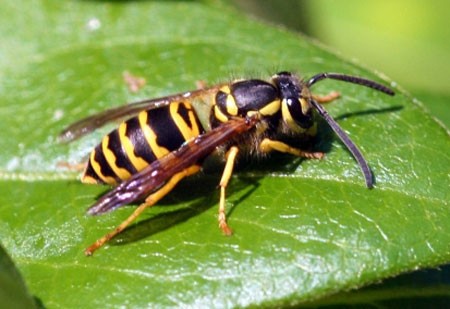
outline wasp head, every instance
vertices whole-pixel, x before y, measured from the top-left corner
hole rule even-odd
[[[294,75],[288,72],[280,72],[273,77],[272,79],[279,92],[279,96],[281,100],[281,109],[283,122],[287,125],[288,129],[294,132],[303,132],[312,127],[314,123],[313,114],[313,109],[310,100],[311,95],[308,88]]]

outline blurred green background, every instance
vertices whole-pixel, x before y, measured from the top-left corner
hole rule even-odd
[[[449,24],[450,0],[432,0],[428,1],[414,0],[380,0],[376,1],[340,0],[285,0],[281,2],[276,0],[233,0],[236,6],[259,18],[273,22],[304,33],[311,37],[316,38],[334,51],[365,66],[383,73],[403,87],[414,97],[423,102],[430,111],[450,128],[450,77],[450,28]]]

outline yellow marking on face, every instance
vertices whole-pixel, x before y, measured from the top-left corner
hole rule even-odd
[[[164,156],[169,153],[169,150],[157,144],[157,137],[155,133],[153,131],[147,124],[147,119],[148,115],[146,111],[144,111],[139,113],[138,117],[140,126],[144,134],[146,140],[152,151],[157,158],[160,158]]]
[[[305,130],[298,125],[292,117],[287,104],[286,99],[283,99],[281,103],[282,116],[283,120],[288,126],[290,129],[296,132],[304,132]]]
[[[289,111],[288,106],[285,98],[284,100],[283,98],[282,103],[282,108],[281,106],[282,113],[282,117],[284,122],[290,127],[291,127],[291,124],[295,123],[295,122],[292,117]]]
[[[300,98],[300,102],[302,113],[305,115],[307,115],[310,108],[311,108],[309,103],[308,102],[308,101],[303,98]]]
[[[127,179],[131,177],[131,174],[125,169],[118,166],[116,162],[117,158],[114,152],[108,147],[109,141],[109,136],[107,135],[103,138],[102,143],[102,150],[106,160],[108,163],[110,167],[119,178],[123,180]]]
[[[119,135],[120,141],[131,163],[135,168],[137,171],[141,171],[144,168],[150,164],[147,161],[142,158],[135,155],[134,151],[134,147],[135,147],[131,141],[126,134],[127,125],[124,121],[119,127],[118,132],[119,130]]]

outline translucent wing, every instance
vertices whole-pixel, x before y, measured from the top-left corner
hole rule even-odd
[[[200,164],[203,159],[213,152],[215,148],[225,143],[235,136],[243,133],[249,130],[255,126],[259,117],[255,115],[247,118],[239,118],[231,120],[210,131],[198,136],[198,137],[187,142],[178,149],[155,161],[141,171],[122,183],[109,192],[102,196],[93,206],[89,208],[88,213],[94,215],[101,214],[115,209],[119,207],[136,201],[143,200],[149,195],[157,191],[163,185],[174,175],[192,166]]]
[[[200,89],[159,98],[142,100],[114,108],[109,109],[94,115],[88,117],[74,123],[69,126],[62,131],[59,136],[59,141],[64,142],[70,142],[79,138],[101,127],[107,123],[115,120],[129,118],[136,115],[143,110],[153,109],[168,105],[172,102],[190,100],[204,96],[209,95],[213,92],[217,91],[219,85],[206,89]]]

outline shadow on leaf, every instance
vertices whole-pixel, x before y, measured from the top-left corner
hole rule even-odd
[[[204,176],[202,177],[196,177],[189,179],[182,183],[165,198],[153,207],[164,206],[164,207],[181,202],[192,201],[189,205],[177,210],[165,212],[139,222],[127,228],[120,234],[111,240],[111,245],[124,245],[138,241],[163,231],[188,220],[206,211],[214,206],[218,207],[219,197],[219,191],[214,183],[219,181],[220,177],[215,177],[213,182],[210,176]],[[234,179],[227,189],[227,199],[232,205],[227,212],[227,217],[231,216],[232,210],[248,197],[258,186],[258,179],[246,179]],[[232,199],[233,193],[239,192],[250,185],[251,183],[251,189],[246,192],[236,201]],[[216,227],[218,222],[212,218],[211,225]],[[218,227],[216,232],[221,233]]]

